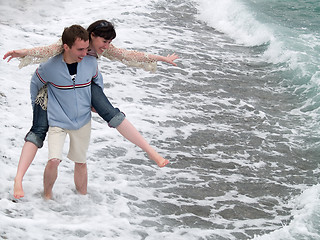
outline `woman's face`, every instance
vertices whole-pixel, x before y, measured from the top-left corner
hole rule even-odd
[[[103,53],[105,49],[108,49],[112,40],[107,40],[101,37],[97,36],[91,35],[91,46],[93,49],[97,54],[101,54]]]

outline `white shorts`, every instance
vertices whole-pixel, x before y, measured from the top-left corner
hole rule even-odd
[[[70,140],[69,151],[67,157],[71,160],[77,163],[86,163],[86,154],[89,146],[91,130],[91,120],[86,125],[81,128],[77,130],[73,130],[63,129],[59,127],[49,127],[48,134],[48,148],[49,160],[54,158],[62,160],[62,153],[65,140],[68,133]]]

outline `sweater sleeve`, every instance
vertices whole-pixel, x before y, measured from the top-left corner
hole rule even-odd
[[[46,61],[51,57],[55,56],[63,52],[63,50],[62,39],[59,39],[56,43],[46,46],[27,49],[27,54],[26,56],[19,59],[20,61],[19,68],[21,68],[31,64],[38,64]]]
[[[98,68],[98,66],[96,72],[95,76],[92,77],[92,81],[94,81],[99,87],[103,89],[104,87],[103,82],[103,78],[101,73]]]
[[[153,59],[150,55],[146,53],[133,50],[129,50],[118,48],[111,44],[110,43],[110,47],[103,52],[102,55],[103,56],[113,61],[119,61],[130,67],[136,67],[141,68],[147,71],[155,72],[157,68],[157,60]]]
[[[30,88],[31,100],[32,106],[34,106],[36,99],[40,89],[41,89],[46,83],[43,79],[39,72],[41,72],[41,66],[38,68],[37,68],[31,79]]]

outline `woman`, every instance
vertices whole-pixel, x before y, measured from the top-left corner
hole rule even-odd
[[[118,60],[129,66],[139,67],[149,71],[155,71],[157,61],[162,61],[177,66],[174,62],[178,57],[175,53],[166,57],[121,49],[114,47],[110,42],[117,36],[114,27],[110,22],[104,20],[100,20],[91,24],[87,30],[89,34],[90,46],[87,54],[97,57],[103,56],[113,60]],[[146,141],[131,123],[126,119],[124,114],[118,108],[114,108],[105,95],[100,87],[93,83],[91,87],[92,95],[92,106],[102,118],[108,122],[109,126],[117,129],[121,135],[145,151],[150,159],[156,162],[159,167],[163,167],[170,162],[158,154]],[[27,170],[34,158],[38,149],[42,147],[48,127],[46,111],[41,101],[35,104],[33,111],[33,125],[25,138],[25,143],[22,150],[15,179],[14,190],[14,197],[18,199],[24,196],[22,181]],[[8,61],[17,57],[21,58],[19,68],[23,67],[30,64],[42,62],[53,56],[61,53],[63,50],[61,39],[56,43],[48,46],[29,49],[25,49],[10,51],[4,55],[3,60],[9,57]],[[46,89],[43,89],[42,93],[39,92],[38,99],[46,99]]]

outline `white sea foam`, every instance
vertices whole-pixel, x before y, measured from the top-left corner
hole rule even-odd
[[[198,18],[217,30],[229,36],[237,43],[247,46],[253,46],[268,45],[267,49],[262,56],[261,60],[276,64],[281,63],[288,64],[289,69],[298,70],[298,77],[306,76],[310,79],[317,70],[319,66],[319,60],[317,56],[317,49],[319,49],[319,35],[315,33],[311,34],[307,31],[306,32],[286,27],[281,25],[267,13],[260,13],[264,18],[257,16],[250,7],[254,2],[243,0],[220,0],[214,1],[198,0]]]
[[[272,41],[273,35],[272,30],[257,21],[242,2],[237,0],[223,0],[211,1],[199,0],[199,19],[200,19],[206,22],[217,30],[222,32],[226,34],[232,38],[237,42],[249,46],[255,46],[265,44]]]
[[[306,189],[305,191],[292,202],[294,208],[293,213],[294,219],[287,225],[285,225],[281,228],[269,234],[261,236],[256,236],[253,240],[284,240],[307,239],[320,239],[319,221],[320,217],[320,206],[319,202],[320,198],[320,185],[316,185]]]

